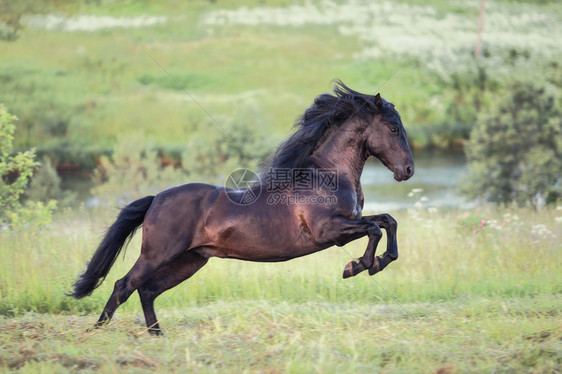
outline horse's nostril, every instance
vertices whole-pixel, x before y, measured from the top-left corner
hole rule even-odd
[[[408,177],[411,177],[413,175],[414,171],[412,166],[407,166],[406,169],[406,173]]]

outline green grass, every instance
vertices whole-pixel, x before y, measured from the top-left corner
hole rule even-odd
[[[213,259],[189,281],[163,294],[156,302],[157,315],[167,336],[155,339],[146,333],[138,296],[133,294],[108,327],[88,334],[85,330],[94,323],[112,289],[114,281],[124,275],[137,257],[140,237],[136,235],[123,261],[119,258],[104,284],[89,297],[77,301],[64,296],[95,249],[104,227],[112,222],[115,211],[84,210],[62,214],[49,227],[0,232],[0,363],[3,370],[19,369],[23,372],[99,371],[214,372],[415,372],[555,372],[562,368],[560,357],[562,286],[559,238],[562,234],[558,210],[516,210],[426,211],[398,212],[400,259],[372,278],[364,274],[345,280],[340,278],[345,263],[363,253],[365,240],[283,263],[269,264]]]
[[[562,298],[555,296],[538,296],[531,298],[464,298],[455,302],[383,303],[326,302],[300,303],[262,301],[218,301],[201,307],[167,308],[160,312],[167,328],[165,337],[150,337],[141,325],[139,315],[130,312],[119,313],[109,327],[91,332],[85,331],[93,321],[92,317],[63,316],[28,314],[20,318],[0,320],[0,359],[3,369],[34,373],[89,371],[111,372],[286,373],[350,373],[365,372],[408,373],[555,372],[562,370],[561,325]]]
[[[560,246],[558,238],[562,235],[560,225],[554,219],[560,211],[550,209],[538,213],[526,210],[516,211],[521,218],[515,220],[509,211],[449,212],[430,213],[423,211],[414,214],[398,213],[400,258],[381,273],[372,278],[364,275],[342,281],[341,274],[346,263],[362,254],[367,240],[359,240],[341,248],[334,247],[316,254],[287,262],[266,264],[229,260],[213,259],[190,280],[161,296],[156,302],[166,307],[200,306],[214,301],[261,300],[296,302],[387,302],[395,300],[404,302],[455,300],[467,296],[506,297],[532,297],[540,295],[556,295],[562,293],[562,281],[560,277]],[[0,315],[19,315],[28,311],[53,313],[66,312],[77,313],[100,311],[113,288],[113,283],[128,271],[138,256],[140,234],[132,241],[123,260],[119,259],[103,284],[91,297],[77,301],[64,296],[96,248],[104,228],[114,221],[113,211],[93,212],[84,210],[79,213],[69,213],[47,228],[3,232],[0,247]],[[127,311],[140,311],[138,299],[135,295],[122,308]],[[492,227],[482,230],[480,224],[481,219],[495,220],[501,231]],[[535,225],[542,225],[552,234],[536,234]],[[478,226],[477,232],[473,232],[473,224]],[[381,252],[385,244],[383,240],[380,245]]]

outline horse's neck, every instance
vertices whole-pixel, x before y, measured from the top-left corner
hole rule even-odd
[[[360,178],[366,161],[369,156],[366,150],[365,141],[364,137],[360,135],[358,124],[353,121],[348,121],[338,127],[329,129],[325,138],[320,141],[318,147],[312,152],[311,159],[320,167],[326,169],[337,169],[339,180],[346,179],[355,186],[360,188]]]

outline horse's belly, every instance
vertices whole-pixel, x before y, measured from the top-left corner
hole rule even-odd
[[[284,222],[284,224],[274,221],[264,223],[252,222],[239,223],[218,228],[207,227],[210,240],[203,250],[199,251],[204,255],[226,258],[235,258],[244,260],[270,262],[283,261],[309,254],[322,249],[313,239],[309,228],[300,227],[298,223]]]
[[[270,246],[258,247],[251,246],[245,247],[243,246],[235,247],[206,246],[196,250],[199,254],[205,257],[210,257],[229,258],[249,261],[264,262],[280,262],[307,255],[318,251],[324,248],[319,247],[289,247],[291,248]]]

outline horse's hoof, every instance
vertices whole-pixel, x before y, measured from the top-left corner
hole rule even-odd
[[[375,256],[373,265],[370,269],[369,267],[369,275],[372,276],[380,271],[379,256]]]
[[[354,267],[355,263],[352,261],[345,266],[343,273],[343,278],[345,279],[351,277],[355,275],[353,269],[354,271]]]
[[[96,324],[91,327],[86,329],[87,334],[88,333],[91,333],[95,331],[101,327],[102,326],[100,326]]]
[[[162,336],[164,335],[161,329],[148,329],[149,334],[153,336]]]

